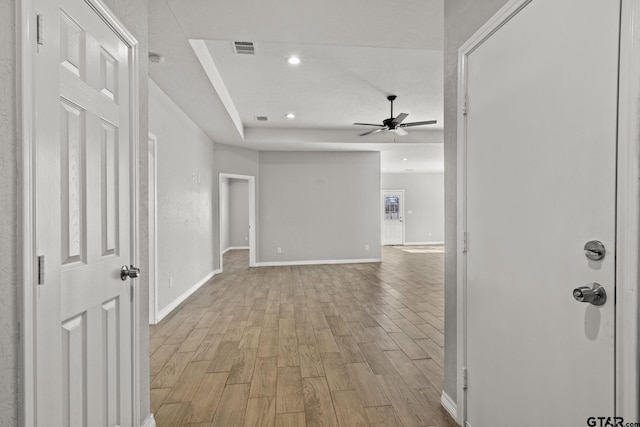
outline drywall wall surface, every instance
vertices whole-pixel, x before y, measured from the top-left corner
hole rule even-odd
[[[219,191],[219,204],[220,226],[221,251],[223,252],[230,247],[230,227],[231,229],[230,220],[230,197],[229,193],[230,187],[230,181],[227,177],[220,180]]]
[[[381,173],[381,190],[404,190],[404,207],[403,218],[405,230],[405,244],[433,242],[444,242],[444,173]]]
[[[444,148],[445,170],[445,244],[447,248],[445,260],[445,374],[444,391],[455,401],[457,397],[456,388],[457,356],[456,333],[456,296],[457,270],[456,261],[457,187],[456,182],[457,166],[457,152],[456,148],[457,136],[457,72],[458,66],[457,51],[465,42],[507,2],[507,0],[448,0],[444,2],[445,8],[445,48],[444,61],[445,65],[444,82]]]
[[[229,234],[229,246],[236,248],[249,246],[249,184],[248,180],[230,179],[229,198],[230,201],[229,206],[230,211],[229,214],[230,221]]]
[[[244,175],[257,177],[259,172],[259,151],[215,143],[215,165],[217,173],[223,173]]]
[[[157,173],[158,261],[158,306],[161,311],[213,271],[214,254],[219,255],[214,249],[213,208],[214,186],[213,166],[214,154],[214,147],[212,142],[154,82],[150,80],[150,130],[157,138],[157,157],[158,169]]]
[[[260,152],[260,177],[258,233],[258,262],[284,262],[362,259],[379,259],[381,235],[380,200],[380,154],[376,152]]]
[[[219,225],[219,198],[217,192],[220,173],[234,174],[238,175],[253,176],[256,178],[256,199],[259,191],[260,182],[259,177],[259,151],[237,147],[216,143],[214,150],[214,178],[216,193],[214,200],[214,225],[216,240],[216,248],[220,247],[220,236],[221,231]],[[214,261],[214,265],[216,269],[220,269],[220,261],[218,256]],[[256,212],[260,201],[256,200]],[[256,241],[259,241],[259,236],[256,236]]]
[[[0,1],[0,201],[0,290],[0,385],[0,426],[18,426],[18,394],[17,390],[18,362],[17,324],[18,318],[18,213],[18,152],[16,102],[16,51],[15,0]]]

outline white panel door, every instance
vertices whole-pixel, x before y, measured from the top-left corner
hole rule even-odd
[[[472,427],[531,426],[584,426],[590,416],[614,416],[614,370],[616,145],[619,0],[533,0],[468,56],[467,175],[467,221],[468,241],[467,264],[467,420]],[[603,285],[609,298],[602,306],[575,301],[573,289],[595,282]],[[607,247],[603,261],[587,260],[583,248],[589,240],[599,240]]]
[[[382,194],[382,245],[402,245],[404,242],[403,203],[404,191],[400,190],[398,191],[383,191]]]
[[[130,66],[131,50],[89,4],[81,0],[42,0],[35,6],[43,21],[43,44],[39,46],[35,57],[36,153],[36,251],[45,261],[44,283],[37,286],[36,307],[36,421],[38,426],[132,426],[132,281],[120,279],[120,267],[132,262],[132,218],[130,173],[131,123]]]

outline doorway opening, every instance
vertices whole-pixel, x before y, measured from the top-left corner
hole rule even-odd
[[[256,263],[255,236],[255,176],[220,173],[219,178],[219,237],[220,271],[223,271],[223,255],[230,250],[249,250],[249,266],[254,267]]]

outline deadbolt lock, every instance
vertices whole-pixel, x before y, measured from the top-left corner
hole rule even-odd
[[[602,260],[605,257],[606,251],[605,247],[602,242],[597,240],[593,240],[586,243],[584,247],[584,252],[586,257],[591,260],[596,261]]]

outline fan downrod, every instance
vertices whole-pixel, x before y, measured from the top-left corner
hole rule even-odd
[[[390,95],[386,98],[390,101],[391,105],[391,115],[390,120],[393,120],[394,116],[393,115],[393,104],[394,100],[398,97],[395,95]]]

